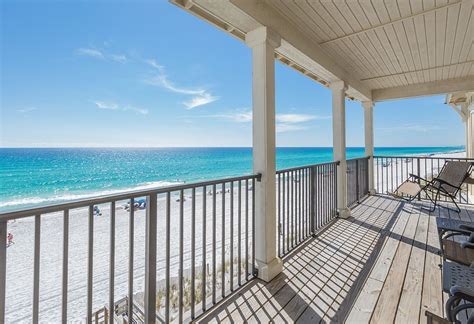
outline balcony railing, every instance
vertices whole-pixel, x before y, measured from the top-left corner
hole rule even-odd
[[[354,205],[355,203],[359,203],[362,198],[366,196],[369,192],[369,168],[370,158],[368,157],[347,160],[347,192],[348,206]]]
[[[50,318],[40,305],[40,300],[58,300],[57,321],[67,322],[68,317],[86,317],[88,322],[94,321],[98,310],[104,309],[105,305],[115,305],[115,300],[127,296],[127,310],[121,314],[126,317],[127,322],[133,323],[136,305],[141,305],[144,314],[165,322],[192,319],[204,312],[255,276],[254,212],[255,204],[253,189],[260,175],[245,176],[143,191],[138,191],[38,208],[0,214],[0,315],[6,314],[5,322],[22,318],[31,319],[36,323],[41,317]],[[14,278],[6,271],[20,265],[13,252],[7,251],[8,222],[15,220],[26,227],[33,222],[34,236],[31,248],[33,267],[24,272],[33,279],[31,298],[19,301],[14,295],[15,284],[21,285],[27,278]],[[71,243],[71,224],[82,216],[87,222],[81,236],[87,236],[85,258],[81,272],[87,271],[86,293],[71,300],[83,281],[77,282],[77,274],[71,274],[70,264],[80,257],[77,252],[77,242]],[[58,258],[54,259],[42,247],[46,239],[56,236],[60,233]],[[61,267],[61,276],[52,279],[44,273],[53,272]],[[32,304],[31,313],[25,316],[25,309],[18,305]],[[77,309],[78,300],[86,297],[84,308]],[[57,225],[43,228],[42,224],[54,220]],[[118,222],[128,230],[116,232]],[[110,217],[98,216],[98,208]],[[108,319],[111,324],[116,314],[109,314]],[[9,300],[17,300],[16,304],[8,304]],[[6,286],[7,274],[10,280]],[[44,280],[54,280],[45,284]]]
[[[337,162],[327,163],[287,169],[277,171],[277,211],[279,228],[278,245],[279,256],[282,257],[286,255],[318,230],[336,216],[337,164]]]
[[[384,194],[393,192],[403,181],[407,180],[410,174],[416,175],[428,180],[432,179],[438,175],[446,161],[465,161],[474,162],[474,159],[460,158],[426,157],[410,156],[405,157],[377,156],[374,159],[374,168],[375,188],[378,193]],[[456,198],[456,202],[464,204],[474,204],[472,186],[464,184],[461,189]],[[426,194],[422,192],[420,199],[427,199]],[[441,200],[448,201],[447,197],[440,197]]]

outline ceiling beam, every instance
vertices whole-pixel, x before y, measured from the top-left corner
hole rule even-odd
[[[377,89],[372,90],[372,97],[373,101],[381,101],[406,98],[443,94],[461,91],[474,91],[474,76],[469,76],[469,77],[450,79],[446,80],[429,82],[389,88]]]
[[[329,81],[343,80],[354,90],[358,93],[357,99],[364,101],[368,101],[372,100],[370,88],[363,84],[360,80],[336,63],[333,58],[328,55],[322,47],[306,36],[298,29],[275,10],[262,1],[234,0],[230,0],[231,3],[264,26],[267,26],[276,32],[288,43],[297,50],[304,54],[322,68],[334,76],[334,80]]]
[[[355,32],[339,37],[332,39],[319,43],[321,45],[326,45],[338,41],[342,40],[371,31],[379,29],[393,24],[398,22],[402,22],[411,19],[415,17],[424,15],[433,12],[441,10],[458,4],[462,1],[458,1],[456,2],[450,3],[446,5],[434,8],[414,14],[407,16],[385,23]]]
[[[377,76],[362,78],[361,81],[368,81],[376,79],[390,77],[408,74],[411,73],[415,73],[429,71],[436,69],[443,68],[448,68],[464,64],[470,64],[474,63],[474,60],[470,60],[468,61],[462,62],[445,65],[438,66],[422,69],[411,70],[398,73],[389,74]]]

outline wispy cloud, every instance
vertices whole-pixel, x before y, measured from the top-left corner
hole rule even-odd
[[[293,124],[296,123],[300,123],[307,122],[313,120],[329,119],[332,117],[330,116],[322,116],[303,114],[277,114],[276,118],[277,122]]]
[[[219,97],[212,95],[208,90],[199,88],[187,88],[179,87],[169,80],[167,75],[166,75],[164,67],[156,62],[156,60],[150,59],[144,61],[159,72],[157,74],[144,80],[148,84],[161,87],[169,91],[181,94],[193,96],[188,100],[183,102],[183,103],[187,109],[191,109],[208,104],[215,101],[219,99]]]
[[[277,123],[276,126],[276,132],[279,133],[295,131],[302,130],[306,129],[307,127],[302,125],[294,124]]]
[[[105,58],[104,54],[100,51],[96,49],[90,48],[80,48],[75,51],[80,55],[87,56],[103,59]]]
[[[110,54],[102,50],[101,50],[94,48],[77,48],[76,53],[83,56],[87,56],[98,59],[116,61],[114,62],[122,63],[126,63],[128,59],[126,55],[122,54]]]
[[[35,107],[25,107],[27,108],[18,109],[17,111],[20,113],[24,114],[37,110],[37,108]]]
[[[149,110],[147,109],[137,107],[133,106],[126,106],[122,109],[125,111],[130,110],[128,111],[133,111],[143,115],[147,115],[149,112]]]
[[[328,116],[322,116],[303,114],[277,114],[275,118],[276,120],[276,131],[280,133],[285,132],[295,131],[302,130],[307,128],[305,124],[306,123],[313,120],[328,119],[332,117]],[[252,112],[248,110],[226,114],[222,114],[210,115],[209,117],[213,118],[217,118],[230,120],[234,122],[243,123],[252,122]]]
[[[149,111],[148,109],[141,108],[134,106],[130,105],[122,106],[114,102],[97,101],[93,101],[97,108],[107,110],[131,111],[144,115],[148,115]]]
[[[157,60],[151,59],[147,59],[149,60],[145,60],[146,63],[157,69],[161,72],[164,71],[161,69],[165,68],[163,66],[158,64],[156,61]]]
[[[201,106],[215,101],[219,98],[210,94],[210,93],[205,92],[196,96],[195,96],[189,100],[182,103],[188,108],[186,109],[192,109],[196,107]]]
[[[125,55],[121,54],[112,54],[111,53],[110,58],[113,60],[120,63],[126,63],[127,61],[127,57]]]
[[[214,118],[225,119],[230,120],[234,122],[244,123],[253,121],[252,120],[252,112],[250,111],[242,111],[244,112],[240,112],[225,114],[220,114],[210,115],[206,117]]]
[[[381,127],[377,128],[378,130],[390,132],[397,131],[397,132],[402,131],[421,132],[425,132],[436,131],[446,129],[442,127],[437,125],[433,125],[411,124],[401,124],[401,125],[385,127]]]
[[[116,110],[119,108],[118,104],[111,102],[98,101],[94,101],[94,104],[100,109],[112,110]]]

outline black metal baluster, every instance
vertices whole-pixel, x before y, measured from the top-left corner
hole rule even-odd
[[[206,256],[207,252],[206,245],[207,247],[206,230],[206,226],[207,214],[206,207],[207,197],[206,186],[203,186],[202,191],[203,198],[202,207],[202,262],[201,285],[201,296],[202,306],[201,306],[203,313],[206,309],[206,281],[207,283],[206,275],[207,271],[206,262]],[[168,320],[166,323],[170,322]]]
[[[222,197],[221,201],[222,205],[221,238],[221,247],[222,245],[221,254],[221,294],[222,298],[225,298],[225,244],[225,192],[226,188],[225,183],[222,183],[222,190],[221,197]]]
[[[212,301],[214,305],[216,302],[216,279],[217,281],[216,274],[216,251],[217,247],[216,238],[217,232],[216,234],[217,229],[216,222],[216,185],[214,184],[212,188],[213,192],[212,193],[212,227],[213,231],[212,236]]]
[[[241,253],[241,245],[242,241],[241,234],[242,231],[241,226],[241,220],[242,208],[241,199],[242,201],[241,189],[242,185],[241,180],[239,180],[238,185],[238,285],[241,286],[241,270],[242,266]]]

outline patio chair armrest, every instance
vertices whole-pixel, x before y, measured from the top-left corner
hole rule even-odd
[[[472,232],[470,232],[463,230],[448,230],[450,231],[446,231],[441,237],[441,239],[447,239],[451,237],[458,236],[470,236]]]
[[[440,324],[448,324],[452,323],[452,322],[433,313],[427,310],[425,312],[425,316],[426,316],[429,324],[433,323]]]
[[[470,302],[474,302],[474,291],[471,289],[466,287],[458,286],[452,286],[450,290],[450,295],[453,296],[457,297]]]
[[[459,225],[459,228],[462,230],[466,230],[472,232],[474,232],[474,224],[473,226],[469,225],[461,224],[463,225]]]
[[[412,174],[410,173],[408,178],[410,179],[411,178],[415,178],[415,180],[420,180],[424,181],[428,183],[429,181],[426,179],[422,177],[415,174]]]
[[[468,241],[464,241],[460,243],[461,248],[474,249],[474,243]]]
[[[464,287],[457,286],[453,286],[450,290],[450,296],[447,301],[445,307],[446,305],[446,315],[448,320],[452,322],[457,322],[457,315],[461,312],[465,310],[474,308],[474,304],[472,304],[474,297],[474,293],[471,289]],[[461,301],[465,301],[465,303],[461,303]]]

